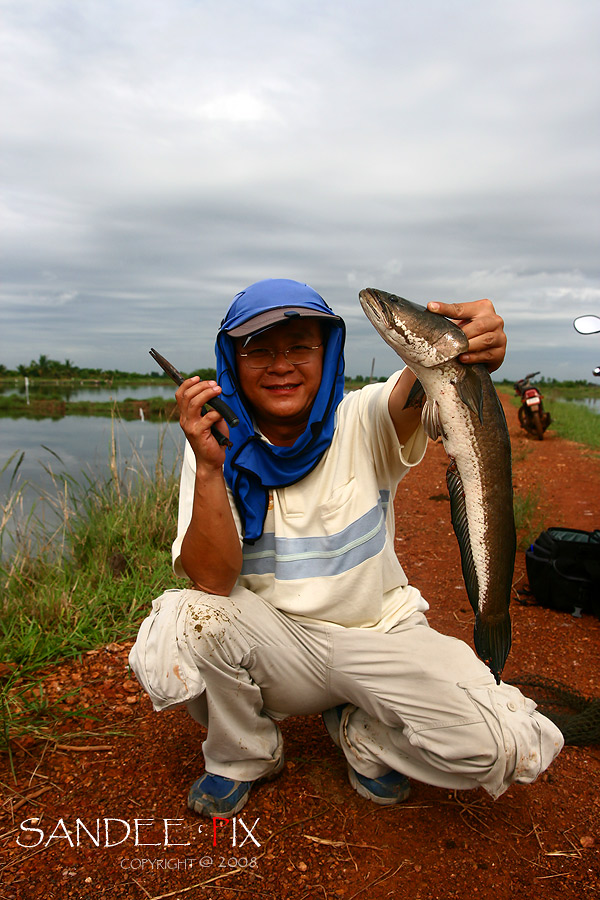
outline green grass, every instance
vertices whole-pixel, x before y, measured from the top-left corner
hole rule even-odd
[[[600,450],[600,415],[580,404],[569,401],[563,397],[571,397],[579,399],[599,396],[594,386],[590,386],[585,393],[581,393],[582,389],[548,388],[543,385],[539,385],[543,393],[543,404],[546,411],[550,412],[552,419],[549,429],[563,438],[577,442],[596,450]],[[510,386],[502,384],[495,385],[498,391],[510,395],[512,404],[518,408],[521,402],[519,397],[515,395]]]
[[[552,421],[549,427],[557,433],[560,437],[581,443],[596,450],[600,449],[600,415],[582,405],[571,402],[551,399],[544,397],[544,407],[551,415]]]
[[[525,550],[530,546],[543,529],[545,520],[541,491],[539,485],[524,491],[516,491],[513,500],[515,523],[517,537],[518,549]]]
[[[11,394],[0,397],[0,416],[12,418],[61,418],[66,415],[93,416],[107,417],[115,414],[126,420],[134,420],[139,418],[139,410],[142,406],[148,419],[168,419],[174,415],[176,408],[175,398],[152,397],[141,400],[129,397],[119,401],[110,400],[104,401],[68,401],[58,395],[39,398],[33,397],[28,404],[22,395]]]
[[[0,678],[0,751],[8,754],[9,764],[16,784],[17,780],[12,752],[11,741],[16,738],[31,737],[37,740],[55,740],[58,736],[57,725],[68,719],[89,719],[94,717],[89,711],[77,708],[65,709],[64,703],[77,694],[79,689],[75,688],[54,701],[49,700],[44,689],[44,680],[39,678],[34,679],[21,676],[17,668]]]
[[[18,473],[23,454],[16,454],[6,463],[14,468],[0,523],[0,548],[3,552],[0,574],[0,749],[8,753],[12,768],[11,739],[28,735],[52,737],[56,724],[72,716],[91,717],[89,710],[64,709],[63,702],[51,704],[45,696],[43,667],[109,643],[134,637],[153,600],[175,579],[171,569],[170,545],[177,522],[178,478],[175,469],[165,472],[161,445],[153,473],[149,473],[137,458],[133,478],[130,465],[125,479],[113,451],[104,480],[79,482],[67,475],[56,476],[53,497],[41,496],[29,515],[16,526],[14,518],[22,507],[21,500],[27,484],[19,484]],[[50,500],[54,506],[53,527],[49,531],[46,517],[39,509]]]
[[[153,474],[146,472],[139,459],[135,476],[124,481],[113,455],[104,481],[79,483],[67,475],[56,477],[54,502],[57,522],[50,532],[34,508],[25,522],[8,534],[8,525],[19,507],[18,496],[23,487],[13,491],[6,502],[0,529],[0,546],[4,552],[0,573],[0,659],[16,664],[22,672],[134,634],[151,601],[173,578],[169,548],[176,525],[178,481],[175,471],[164,472],[161,451]]]

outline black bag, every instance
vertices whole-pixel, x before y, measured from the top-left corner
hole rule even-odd
[[[526,552],[526,567],[530,590],[540,605],[571,613],[583,612],[600,616],[600,530],[588,532],[582,530],[565,528],[550,528],[542,532]]]

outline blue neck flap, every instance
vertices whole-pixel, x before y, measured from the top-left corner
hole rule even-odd
[[[285,279],[269,279],[257,283],[236,295],[221,325],[216,342],[217,378],[223,397],[239,418],[239,425],[229,431],[233,446],[227,453],[224,468],[225,479],[233,493],[244,531],[244,543],[252,544],[261,537],[267,512],[270,489],[288,486],[300,480],[315,467],[331,443],[335,422],[335,412],[344,392],[344,359],[345,325],[318,294],[306,285]],[[227,332],[261,313],[282,306],[304,307],[332,317],[324,355],[322,380],[305,430],[292,446],[280,447],[268,443],[256,433],[250,411],[246,409],[237,379],[234,342]]]

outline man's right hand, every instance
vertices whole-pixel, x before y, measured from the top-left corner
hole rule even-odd
[[[197,375],[184,381],[175,394],[179,411],[180,424],[195,455],[198,466],[202,466],[206,469],[221,469],[225,460],[225,448],[218,443],[211,431],[211,427],[215,426],[228,438],[229,430],[224,418],[212,409],[203,416],[201,411],[205,404],[221,393],[221,389],[215,381],[201,381]]]

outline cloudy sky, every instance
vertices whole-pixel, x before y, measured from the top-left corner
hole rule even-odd
[[[600,362],[600,335],[578,336],[571,325],[575,314],[600,312],[600,4],[594,0],[110,0],[1,0],[2,256],[0,311],[0,361],[11,367],[44,354],[77,364],[152,371],[148,348],[153,345],[183,370],[213,363],[214,333],[233,294],[264,276],[306,280],[348,321],[348,372],[383,374],[393,370],[397,360],[361,313],[356,294],[363,286],[379,287],[418,301],[492,299],[506,323],[510,349],[502,372],[511,379],[538,368],[545,376],[587,378]]]

